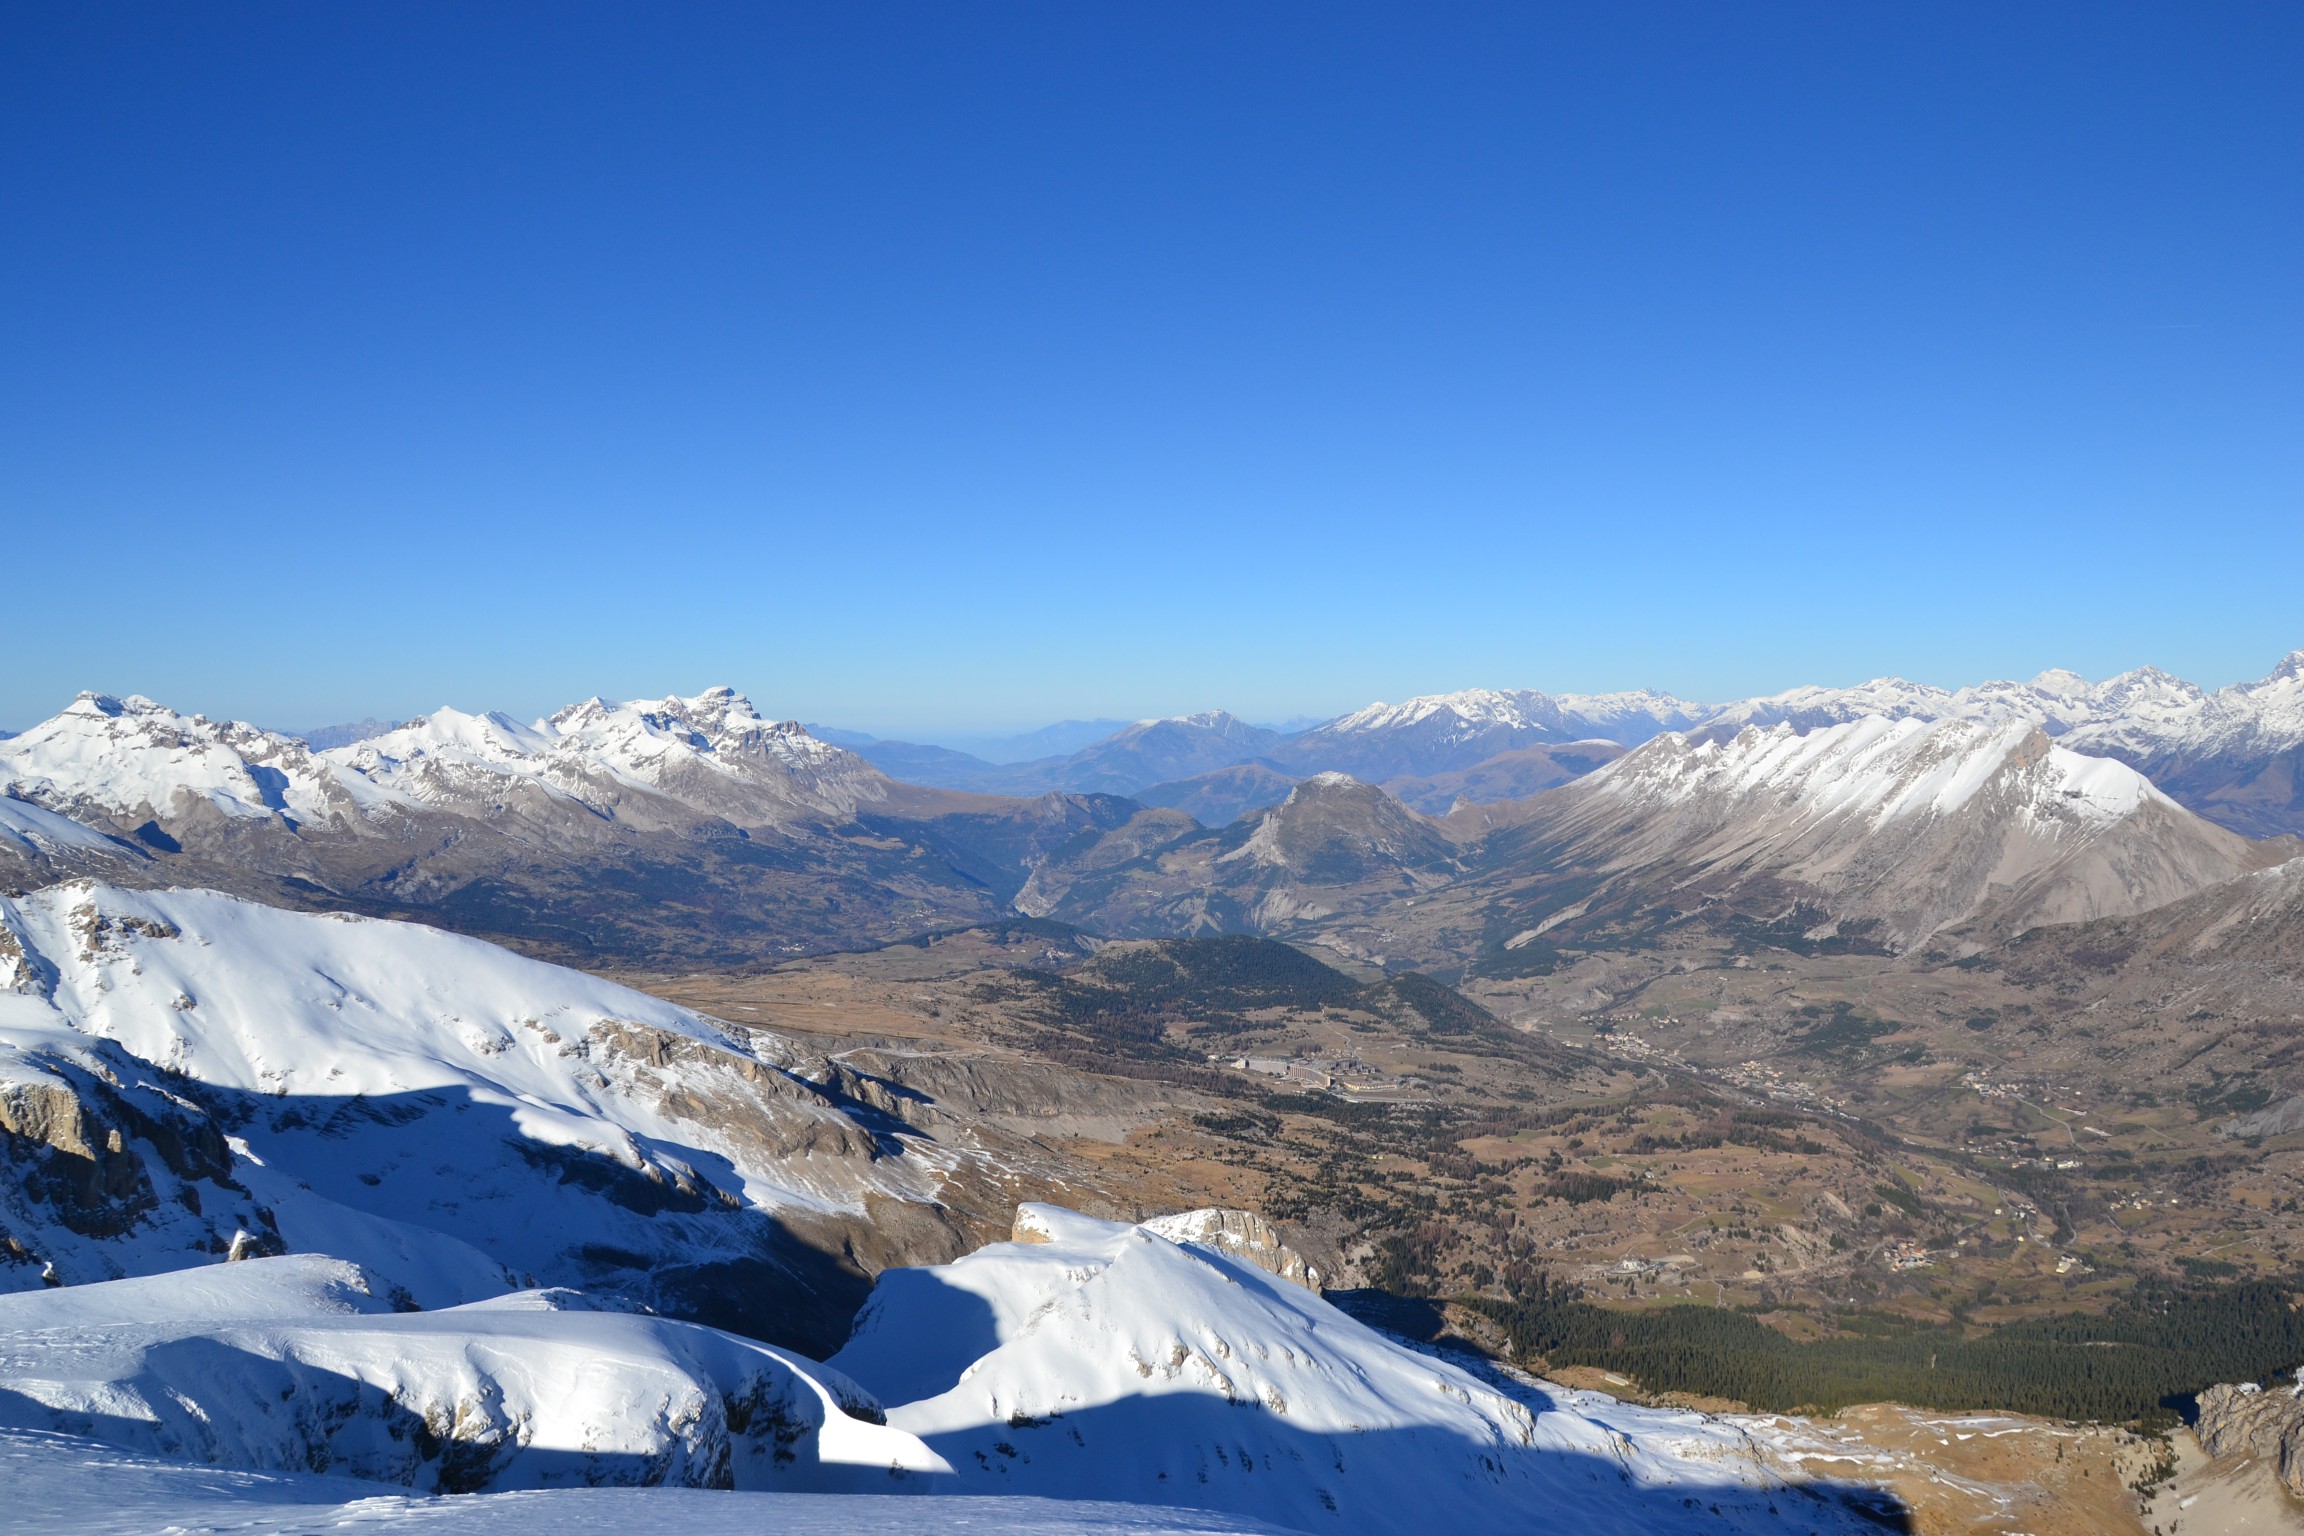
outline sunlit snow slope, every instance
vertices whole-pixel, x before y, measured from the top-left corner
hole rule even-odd
[[[1023,1207],[1016,1242],[990,1246],[945,1267],[884,1273],[850,1343],[832,1362],[888,1403],[890,1425],[914,1432],[953,1465],[963,1485],[989,1492],[1095,1496],[1232,1510],[1312,1531],[1393,1532],[1540,1529],[1635,1533],[1687,1529],[1765,1531],[1865,1528],[1841,1503],[1781,1479],[1741,1428],[1699,1415],[1630,1408],[1603,1397],[1485,1380],[1372,1332],[1304,1288],[1211,1247],[1175,1242],[1146,1227],[1098,1221],[1046,1206]]]
[[[731,1028],[601,980],[418,925],[281,911],[206,891],[129,891],[75,882],[0,902],[0,1125],[40,1153],[20,1179],[0,1183],[0,1291],[37,1285],[46,1264],[71,1283],[175,1268],[242,1247],[332,1252],[398,1277],[421,1299],[432,1276],[459,1299],[479,1275],[601,1289],[773,1338],[835,1344],[863,1279],[828,1272],[820,1250],[868,1245],[911,1207],[933,1229],[932,1200],[958,1155],[911,1138],[845,1093],[838,1069],[799,1057],[778,1036]]]

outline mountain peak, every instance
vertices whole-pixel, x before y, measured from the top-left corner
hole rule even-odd
[[[2245,870],[2251,856],[2242,840],[2181,810],[2140,773],[2120,762],[2063,749],[2035,721],[2018,716],[1929,720],[1872,715],[1832,725],[1748,727],[1732,738],[1664,736],[1541,800],[1546,837],[1584,846],[1580,857],[1615,870],[1670,869],[1675,891],[1693,881],[1774,901],[1769,881],[1809,888],[1837,920],[1870,925],[1881,941],[1899,947],[1981,914],[2014,927],[2141,911]]]

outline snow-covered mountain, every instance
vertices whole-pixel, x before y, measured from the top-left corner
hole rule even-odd
[[[0,792],[96,826],[142,835],[166,847],[170,828],[212,827],[220,822],[353,827],[394,807],[399,797],[311,751],[299,740],[245,724],[184,715],[146,698],[81,693],[65,710],[0,744]]]
[[[884,775],[853,754],[817,739],[794,721],[770,722],[733,689],[715,688],[695,697],[612,703],[594,697],[525,727],[498,713],[474,716],[446,708],[397,729],[326,754],[331,763],[426,804],[455,808],[502,804],[528,786],[606,812],[647,816],[651,796],[747,828],[779,827],[799,819],[845,821],[863,806],[887,802],[892,788]]]
[[[2026,682],[1997,681],[1950,691],[1889,678],[1843,689],[1804,688],[1702,711],[1696,724],[1708,735],[1727,735],[1746,725],[1790,724],[1804,730],[1876,715],[1897,719],[2027,722],[2074,751],[2114,758],[2145,773],[2180,803],[2220,824],[2255,837],[2304,832],[2304,651],[2296,651],[2263,679],[2210,692],[2149,666],[2096,683],[2061,669],[2044,672]]]
[[[954,1468],[959,1486],[988,1492],[1100,1497],[1239,1512],[1302,1530],[1375,1533],[1529,1528],[1636,1534],[1692,1528],[1780,1532],[1860,1529],[1846,1507],[1790,1479],[1743,1426],[1697,1414],[1631,1408],[1604,1397],[1476,1374],[1378,1335],[1303,1287],[1239,1257],[1224,1243],[1181,1240],[1209,1225],[1188,1220],[1130,1226],[1030,1204],[1019,1211],[1015,1237],[945,1266],[885,1273],[847,1346],[831,1362],[888,1404],[889,1427],[911,1431]]]
[[[1342,771],[1371,784],[1405,776],[1423,777],[1465,769],[1506,752],[1534,745],[1600,739],[1628,745],[1696,723],[1699,708],[1655,692],[1551,696],[1536,691],[1476,689],[1411,699],[1399,704],[1372,704],[1289,739],[1276,755],[1279,762],[1304,772]]]
[[[1492,839],[1491,857],[1507,861],[1537,847],[1550,866],[1590,869],[1615,885],[1710,899],[1738,890],[1815,898],[1839,927],[1900,948],[1973,917],[2014,928],[2142,911],[2231,879],[2280,856],[2185,811],[2132,768],[2067,750],[2029,721],[1924,720],[1871,714],[1841,725],[1746,727],[1729,738],[1667,734],[1576,782],[1517,807],[1514,835]],[[1585,897],[1587,906],[1605,906],[1606,892]]]
[[[870,1075],[810,1056],[778,1035],[721,1024],[616,985],[419,925],[276,910],[207,891],[134,891],[75,882],[0,901],[0,1133],[12,1176],[0,1183],[0,1291],[160,1272],[239,1251],[320,1251],[360,1262],[423,1297],[424,1275],[498,1287],[505,1273],[617,1295],[775,1339],[837,1341],[873,1267],[960,1252],[1006,1213],[994,1175],[1053,1165],[1016,1135]]]
[[[695,697],[610,704],[595,697],[528,726],[500,714],[471,715],[446,707],[391,731],[325,752],[245,723],[181,714],[146,698],[82,694],[61,713],[0,745],[0,791],[96,825],[129,831],[148,823],[163,833],[221,818],[348,831],[424,809],[499,816],[528,797],[651,825],[709,815],[746,828],[779,827],[797,820],[843,820],[890,797],[890,781],[859,758],[811,737],[795,723],[765,721],[742,695],[721,687]]]
[[[892,937],[994,917],[1005,904],[957,838],[926,850],[915,841],[922,823],[964,808],[974,839],[1033,846],[1041,828],[1061,841],[1063,808],[1000,807],[896,784],[857,757],[757,713],[741,695],[719,688],[690,699],[579,704],[533,724],[444,709],[382,735],[324,753],[255,726],[181,714],[146,699],[90,695],[0,747],[0,795],[17,835],[0,837],[0,886],[26,887],[77,873],[130,882],[214,885],[269,901],[410,913],[571,958],[755,959]],[[50,821],[33,833],[25,807],[65,816],[113,843],[74,839]]]
[[[1474,772],[1505,754],[1535,746],[1587,741],[1636,746],[1666,732],[1696,732],[1725,739],[1745,727],[1789,724],[1802,732],[1871,717],[2030,723],[2074,750],[2116,758],[2144,771],[2181,803],[2251,837],[2304,831],[2304,651],[2298,651],[2262,680],[2209,692],[2153,667],[2139,668],[2099,683],[2056,669],[2024,681],[1991,681],[1953,691],[1889,676],[1848,687],[1805,686],[1768,696],[1707,705],[1651,691],[1591,695],[1476,689],[1369,705],[1285,739],[1264,755],[1296,775],[1335,770],[1409,794],[1425,809],[1438,811],[1429,782],[1440,776],[1465,776],[1464,797],[1480,804],[1513,797],[1519,778],[1500,763],[1486,775]]]
[[[22,800],[0,795],[0,877],[12,877],[14,884],[40,884],[82,869],[126,870],[149,862],[149,855],[135,843],[105,835],[68,817]]]
[[[1057,792],[1129,795],[1146,788],[1264,760],[1284,738],[1277,732],[1248,723],[1220,709],[1190,715],[1138,720],[1065,755],[996,764],[946,750],[900,742],[875,742],[859,750],[898,778],[918,774],[917,782],[943,788],[1026,796]]]

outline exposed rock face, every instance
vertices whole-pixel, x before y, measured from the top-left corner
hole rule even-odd
[[[141,1062],[100,1046],[77,1060],[56,1052],[23,1052],[0,1039],[0,1293],[30,1284],[30,1274],[66,1255],[65,1280],[100,1278],[80,1256],[122,1241],[221,1253],[234,1230],[268,1231],[266,1218],[231,1177],[233,1157],[219,1122],[190,1100],[152,1085]]]
[[[1284,1242],[1276,1230],[1260,1215],[1242,1210],[1207,1208],[1154,1219],[1141,1225],[1171,1241],[1209,1246],[1317,1293],[1322,1290],[1320,1272]]]
[[[2217,1457],[2251,1452],[2275,1466],[2282,1486],[2293,1495],[2304,1498],[2304,1399],[2296,1386],[2282,1385],[2267,1389],[2252,1383],[2215,1385],[2200,1395],[2197,1434],[2203,1449]]]

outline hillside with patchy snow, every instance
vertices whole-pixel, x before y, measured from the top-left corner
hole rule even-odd
[[[2006,930],[2144,911],[2234,878],[2281,856],[2279,846],[2251,843],[2186,811],[2131,768],[2063,749],[2028,722],[1924,721],[1869,715],[1839,726],[1747,728],[1730,737],[1663,736],[1587,777],[1502,813],[1460,816],[1459,836],[1483,836],[1479,864],[1506,875],[1521,867],[1590,872],[1580,903],[1597,911],[1633,893],[1686,904],[1741,892],[1786,907],[1807,898],[1829,917],[1809,937],[1845,930],[1900,949],[1962,921],[1986,920]]]

